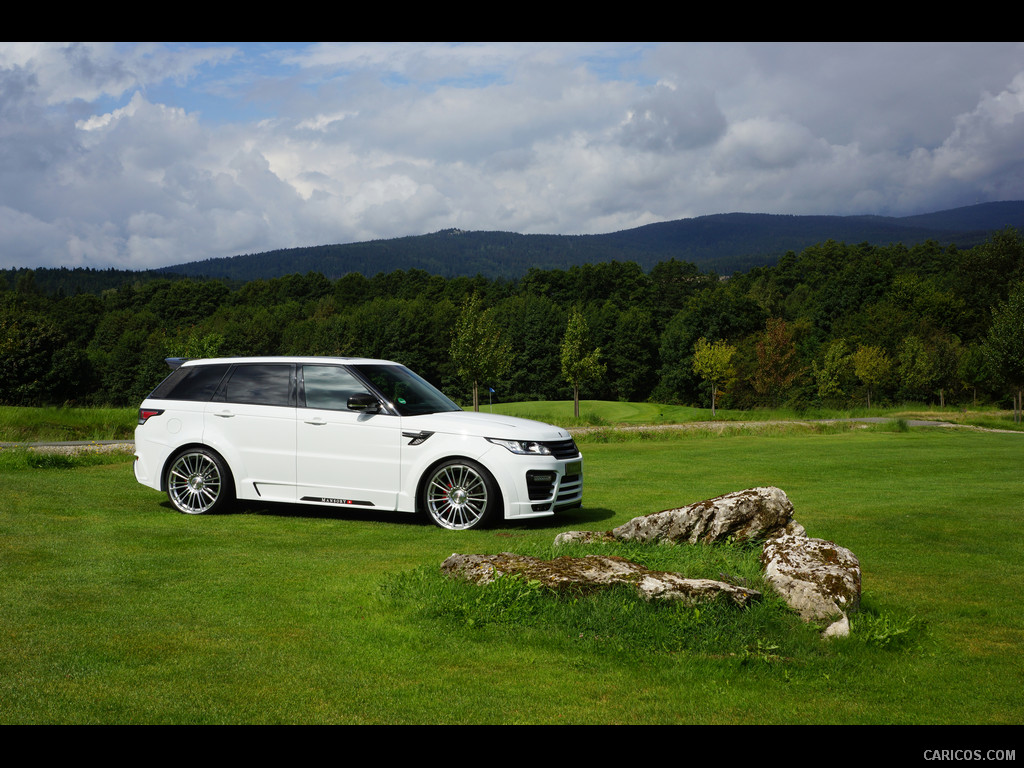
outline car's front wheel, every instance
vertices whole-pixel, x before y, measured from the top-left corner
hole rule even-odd
[[[222,458],[215,453],[203,448],[191,448],[180,453],[172,460],[167,471],[166,480],[167,493],[171,504],[180,512],[187,514],[204,514],[223,510],[233,499],[233,487],[230,474]]]
[[[496,483],[488,471],[477,463],[467,459],[457,459],[444,462],[431,470],[421,491],[421,504],[433,522],[440,527],[452,530],[465,530],[485,526],[494,519],[502,505],[501,496]]]

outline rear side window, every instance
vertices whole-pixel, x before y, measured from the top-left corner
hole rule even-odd
[[[148,397],[160,399],[199,401],[210,401],[230,365],[222,365],[204,365],[179,368],[172,372]]]
[[[293,365],[239,365],[230,374],[217,397],[218,401],[278,406],[294,406],[293,389]]]

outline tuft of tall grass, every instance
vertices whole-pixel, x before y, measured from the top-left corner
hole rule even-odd
[[[658,601],[644,602],[630,586],[620,585],[596,591],[556,591],[519,576],[503,576],[484,586],[445,577],[437,567],[423,567],[389,577],[381,586],[381,597],[393,610],[396,606],[450,632],[487,633],[487,638],[558,646],[571,645],[582,651],[622,658],[685,654],[711,659],[732,658],[746,663],[753,660],[788,663],[827,658],[837,647],[820,636],[821,627],[803,622],[764,582],[759,562],[760,546],[727,543],[713,546],[656,546],[614,543],[597,546],[570,546],[552,550],[536,549],[530,554],[544,558],[602,553],[620,556],[654,570],[676,571],[687,578],[707,578],[740,585],[762,592],[763,600],[744,609],[724,599],[700,605]],[[906,621],[875,610],[855,619],[853,636],[843,646],[849,653],[908,652],[920,648],[926,633],[924,623],[913,619]]]
[[[26,407],[10,406],[0,406],[0,442],[20,442],[106,440],[132,439],[137,422],[137,408]]]
[[[72,453],[45,451],[17,447],[15,448],[0,448],[0,470],[34,470],[71,469],[79,467],[94,466],[126,462],[131,459],[131,453],[124,451],[103,451],[87,447]]]
[[[687,424],[629,428],[600,428],[592,430],[581,429],[573,432],[573,436],[578,444],[613,443],[624,443],[650,441],[702,440],[741,436],[752,437],[781,437],[805,434],[818,435],[834,435],[864,428],[863,424],[852,422],[830,421],[826,422],[779,422],[702,424],[688,425]]]

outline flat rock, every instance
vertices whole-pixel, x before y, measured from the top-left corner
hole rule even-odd
[[[807,537],[805,528],[793,519],[793,506],[785,492],[776,487],[759,487],[725,495],[677,508],[637,517],[610,531],[572,531],[558,534],[555,545],[634,541],[647,543],[708,544],[724,541],[764,541],[761,562],[768,583],[805,621],[830,622],[824,633],[826,637],[849,635],[850,627],[846,614],[860,607],[861,575],[859,562],[852,552],[831,542]],[[671,579],[664,578],[649,587],[651,592],[670,588]],[[689,590],[697,589],[690,579]]]
[[[517,575],[556,590],[601,588],[616,584],[633,585],[644,600],[677,600],[689,604],[709,602],[721,596],[743,607],[762,598],[759,592],[723,582],[704,579],[685,579],[678,573],[654,571],[620,557],[591,555],[579,558],[563,557],[547,560],[509,553],[487,555],[455,553],[445,560],[440,569],[447,575],[480,584],[486,584],[503,575]]]

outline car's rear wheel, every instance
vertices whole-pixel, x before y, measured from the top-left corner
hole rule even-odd
[[[223,510],[233,499],[233,487],[230,474],[222,458],[215,453],[203,448],[190,448],[177,455],[171,462],[167,471],[166,484],[168,496],[171,503],[178,511],[187,514],[205,514]]]
[[[456,459],[447,461],[433,468],[428,475],[421,492],[421,504],[433,522],[440,527],[452,530],[465,530],[485,526],[494,519],[502,505],[501,496],[496,483],[490,473],[480,465],[468,459]]]

